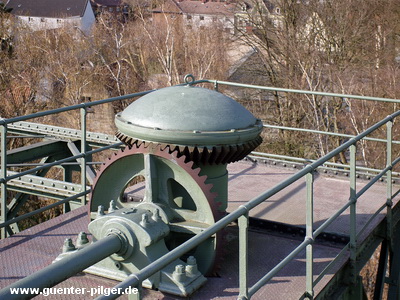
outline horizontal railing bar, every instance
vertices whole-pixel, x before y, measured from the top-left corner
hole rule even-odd
[[[384,169],[372,179],[371,180],[371,181],[358,192],[356,194],[356,199],[360,198],[369,188],[381,178],[390,170],[397,164],[400,162],[400,157],[393,161],[392,164],[389,166],[388,166]]]
[[[50,136],[48,135],[17,135],[15,136],[9,135],[5,138],[9,139],[16,138],[47,138]]]
[[[357,142],[375,130],[394,118],[400,115],[400,111],[388,116],[379,122],[375,124],[359,135],[349,140],[323,157],[310,164],[287,179],[278,184],[272,188],[262,193],[223,218],[204,231],[196,235],[187,241],[150,264],[138,272],[129,276],[126,280],[115,286],[115,288],[123,290],[130,286],[134,286],[141,282],[153,274],[166,266],[171,262],[187,252],[226,226],[264,201],[298,180],[308,173],[313,171],[328,160]],[[318,230],[313,233],[316,237],[333,221],[332,216],[320,226]],[[349,201],[335,216],[335,218],[351,205],[352,201]],[[120,295],[116,295],[102,296],[96,299],[115,299]],[[312,241],[306,240],[301,245],[307,246]]]
[[[282,88],[270,87],[255,85],[244,84],[231,82],[222,81],[214,80],[199,80],[194,82],[190,84],[209,83],[230,86],[255,89],[271,91],[280,92],[294,93],[299,94],[307,94],[312,95],[333,97],[354,99],[372,101],[386,102],[395,103],[400,103],[400,99],[394,99],[379,97],[364,96],[347,94],[334,93],[326,92],[312,91],[293,89]]]
[[[48,137],[53,137],[70,140],[70,139],[77,140],[81,138],[82,134],[81,129],[67,128],[47,124],[43,124],[31,122],[21,121],[22,122],[17,122],[8,125],[8,132],[24,135],[28,132],[30,137],[34,133],[40,134],[44,134]],[[97,143],[106,144],[108,145],[112,143],[119,142],[115,135],[111,135],[97,132],[86,131],[86,141],[90,144]]]
[[[150,91],[139,92],[131,94],[115,97],[99,100],[91,102],[85,103],[54,109],[46,111],[39,112],[28,115],[22,116],[6,119],[0,119],[0,126],[20,121],[23,121],[31,119],[45,116],[79,109],[86,108],[111,102],[124,100],[137,97],[143,96],[156,90],[148,90]]]
[[[397,192],[392,195],[391,200],[393,200],[396,196],[400,194],[400,189],[398,189]]]
[[[313,239],[307,238],[298,246],[287,256],[277,265],[250,288],[249,287],[248,294],[250,298],[253,295],[263,286],[271,279],[282,269],[294,258],[303,250],[307,247],[306,246],[313,243]]]
[[[323,157],[313,162],[286,180],[256,197],[251,200],[217,222],[213,225],[166,254],[144,268],[137,273],[130,276],[115,287],[128,287],[139,283],[161,269],[223,228],[261,203],[301,178],[308,173],[313,172],[317,167],[365,137],[375,130],[394,118],[400,115],[400,112],[396,112],[372,126],[358,136],[352,138]],[[9,124],[14,122],[21,121],[67,111],[89,107],[115,101],[138,97],[149,93],[154,90],[144,92],[106,99],[57,109],[9,119],[0,119],[0,126]],[[202,80],[193,82],[192,84],[207,82],[217,84],[222,84],[234,86],[281,92],[288,92],[302,94],[310,94],[355,99],[400,103],[400,100],[352,95],[317,92],[265,87],[232,83],[221,81]],[[249,294],[251,295],[272,278],[281,269],[285,266],[299,253],[308,245],[312,243],[314,239],[306,238],[302,243],[249,290]],[[80,158],[91,153],[96,153],[115,146],[116,144],[77,155],[64,159],[30,170],[28,174],[44,168],[59,164],[61,162]],[[49,209],[49,207],[60,205],[63,201],[67,202],[91,192],[89,190],[49,205],[43,211]],[[321,225],[314,233],[315,237],[324,230],[323,226],[329,226],[328,222],[331,218]],[[15,223],[18,217],[0,224],[1,227],[7,226],[7,222]],[[13,178],[8,177],[0,179],[0,183]],[[22,172],[15,177],[21,176],[25,172]],[[345,205],[351,205],[352,201]],[[345,210],[339,210],[340,214]],[[112,297],[116,295],[109,295]]]
[[[123,145],[123,144],[124,143],[121,142],[110,145],[93,150],[73,156],[58,160],[51,163],[47,163],[41,166],[12,175],[5,178],[0,178],[0,183],[14,179],[24,175],[26,175],[39,171],[43,169],[62,164],[71,160],[75,160],[83,157],[89,155],[109,149]]]
[[[39,166],[44,166],[48,164],[46,163],[21,163],[17,164],[7,164],[7,167],[22,167]],[[69,162],[60,164],[62,166],[67,165],[80,165],[80,163],[76,162]],[[104,162],[87,162],[86,165],[95,165],[104,164]]]
[[[2,228],[10,225],[40,213],[68,202],[88,194],[92,191],[90,189],[75,195],[53,203],[44,207],[37,209],[37,210],[26,213],[23,215],[16,217],[5,222],[0,224],[0,228]]]
[[[248,155],[249,157],[254,158],[264,157],[283,160],[297,162],[310,163],[317,161],[313,159],[309,159],[294,157],[282,155],[266,153],[258,152],[254,151],[250,153],[254,155]],[[338,167],[334,169],[332,167],[331,170],[334,170],[338,168],[345,170],[349,170],[350,166],[346,164],[335,163],[327,161],[322,165],[330,166],[334,167]],[[365,167],[361,166],[357,166],[357,171],[363,171],[368,172],[379,173],[381,170],[370,168]],[[397,176],[400,175],[400,173],[396,172],[392,172]],[[321,167],[325,167],[323,166],[321,165]]]
[[[42,166],[39,166],[35,168],[29,170],[23,171],[19,173],[12,175],[8,176],[5,178],[0,178],[0,182],[2,183],[6,181],[10,181],[11,180],[19,177],[25,175],[31,174],[41,170],[44,169],[54,166],[59,165],[62,163],[67,162],[71,160],[82,158],[86,154],[81,154],[77,155],[58,160],[51,163],[47,163]]]
[[[356,136],[352,135],[339,133],[336,133],[324,131],[310,129],[300,128],[288,127],[275,125],[263,124],[263,127],[266,128],[279,129],[284,130],[295,131],[312,133],[324,135],[335,136],[339,137],[352,138]],[[382,139],[369,137],[366,137],[362,140],[374,141],[387,143],[387,139]],[[393,144],[400,144],[400,141],[392,141]]]
[[[125,280],[114,287],[122,291],[130,286],[134,286],[146,279],[166,266],[170,263],[201,243],[220,230],[221,230],[247,212],[247,208],[240,206],[239,208],[224,217],[218,221],[212,226],[209,227],[202,232],[194,236],[187,241],[165,254],[136,273],[132,274]],[[120,296],[117,294],[106,296],[100,296],[95,299],[115,299]]]

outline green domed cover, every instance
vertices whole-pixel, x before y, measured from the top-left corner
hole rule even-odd
[[[245,108],[233,99],[218,92],[207,89],[188,85],[164,88],[148,94],[135,101],[122,112],[116,115],[116,125],[121,133],[131,138],[153,142],[192,146],[204,146],[208,147],[218,145],[242,144],[257,138],[262,129],[262,122],[257,119]]]

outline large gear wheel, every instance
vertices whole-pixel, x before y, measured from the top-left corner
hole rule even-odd
[[[218,208],[218,204],[215,200],[217,195],[212,192],[212,184],[207,184],[207,176],[200,176],[200,168],[193,167],[193,162],[187,160],[184,155],[179,155],[177,151],[173,151],[167,146],[149,143],[128,147],[114,154],[100,169],[96,177],[92,190],[89,211],[91,218],[94,219],[99,206],[102,205],[106,211],[109,206],[110,200],[114,200],[115,209],[124,208],[142,208],[151,210],[156,207],[160,208],[162,220],[170,226],[170,234],[165,240],[168,249],[171,250],[190,238],[194,235],[203,231],[220,219],[223,214]],[[215,263],[217,254],[221,249],[222,238],[218,233],[201,244],[181,259],[185,261],[187,256],[191,255],[195,256],[197,263],[202,274],[213,275],[215,271]],[[141,195],[137,197],[126,197],[127,193],[132,190],[142,190]],[[144,178],[144,182],[133,184],[139,179]],[[128,199],[133,198],[134,202]]]

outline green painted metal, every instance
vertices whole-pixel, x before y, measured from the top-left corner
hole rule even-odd
[[[8,189],[11,190],[25,193],[37,195],[44,196],[54,199],[60,199],[74,195],[83,191],[81,185],[73,183],[57,180],[46,178],[42,176],[29,175],[25,175],[8,181]],[[7,174],[10,175],[15,174],[19,174],[16,172],[8,171]],[[89,187],[85,187],[84,191]]]
[[[1,171],[0,169],[2,179],[7,177],[7,154],[6,156],[7,150],[6,136],[7,134],[7,127],[8,126],[4,125],[0,127],[1,133],[0,148],[1,146],[0,152],[1,150]],[[8,211],[7,206],[7,182],[2,180],[1,185],[1,197],[0,210],[1,208],[0,215],[0,222],[3,223],[7,221],[7,215]],[[7,236],[7,232],[6,228],[1,228],[0,231],[0,238],[4,238]]]
[[[8,124],[9,129],[8,132],[22,136],[38,137],[57,138],[64,140],[80,140],[82,136],[82,131],[80,130],[69,128],[44,124],[22,121]],[[102,133],[86,131],[86,141],[88,146],[95,147],[100,147],[117,143],[118,139],[114,135],[110,135]]]
[[[86,171],[87,165],[87,153],[86,149],[87,145],[86,140],[87,118],[87,109],[88,108],[84,107],[80,109],[81,117],[81,151],[82,157],[80,160],[81,178],[81,182],[82,190],[86,190],[87,178],[87,169]],[[87,202],[86,195],[84,195],[81,199],[81,205],[85,205]],[[93,183],[94,177],[94,173],[92,177],[91,183]]]
[[[95,106],[113,102],[118,101],[130,99],[143,96],[153,91],[152,89],[148,91],[140,92],[121,96],[104,99],[87,103],[82,103],[75,105],[58,108],[56,109],[39,112],[24,116],[20,116],[12,118],[6,119],[0,119],[0,126],[9,124],[28,120],[56,114],[75,110],[83,108],[89,108]]]
[[[207,164],[200,164],[196,167],[200,167],[200,171],[199,175],[201,176],[205,175],[207,178],[206,183],[212,185],[212,192],[216,194],[214,201],[216,203],[217,207],[220,212],[225,213],[227,208],[228,202],[228,173],[226,164],[215,164],[211,165]]]
[[[90,204],[91,218],[95,218],[97,214],[97,209],[100,205],[106,208],[109,206],[109,199],[115,200],[116,207],[136,209],[146,207],[150,210],[158,209],[164,220],[172,230],[168,236],[170,249],[175,246],[173,240],[181,238],[188,238],[194,234],[201,232],[214,224],[217,217],[216,212],[210,205],[208,196],[210,196],[208,182],[201,183],[206,179],[197,174],[201,170],[192,170],[191,164],[186,164],[183,157],[178,159],[166,151],[162,151],[152,154],[138,148],[138,152],[123,156],[111,162],[99,176],[93,188]],[[217,240],[213,236],[197,248],[193,254],[199,263],[199,269],[204,274],[211,271],[215,257],[215,252]],[[136,176],[145,176],[146,191],[141,202],[125,202],[123,198],[126,187]],[[127,164],[131,167],[126,168]]]
[[[300,128],[288,127],[284,126],[280,126],[267,124],[263,124],[264,129],[265,128],[276,129],[292,131],[305,132],[330,136],[342,137],[347,138],[353,138],[356,136],[352,135],[339,133],[316,130],[315,130]],[[365,137],[364,140],[371,141],[381,142],[386,143],[388,139],[382,139],[370,137]],[[392,141],[393,144],[400,144],[400,141]]]
[[[258,137],[262,129],[262,124],[260,120],[255,118],[251,113],[236,101],[220,93],[208,89],[189,86],[175,86],[158,90],[140,98],[131,104],[121,113],[117,114],[115,121],[117,127],[123,134],[140,140],[170,144],[185,145],[209,146],[233,144],[241,144],[253,140]]]
[[[270,91],[276,92],[280,92],[300,94],[316,95],[321,96],[334,97],[344,99],[348,98],[349,99],[363,100],[372,101],[384,102],[395,103],[400,103],[400,99],[392,99],[388,98],[376,97],[363,96],[347,94],[333,93],[313,91],[282,88],[271,87],[255,85],[244,84],[224,81],[202,79],[204,80],[197,80],[191,83],[192,85],[196,84],[207,83],[211,83],[215,85],[221,85],[238,87]]]
[[[244,214],[238,218],[239,234],[239,295],[238,299],[242,300],[246,300],[249,296],[248,291],[248,229],[249,223],[248,214]]]
[[[134,208],[116,208],[107,214],[103,212],[97,214],[97,216],[88,226],[89,230],[93,236],[94,245],[110,234],[116,234],[122,238],[124,242],[120,251],[88,268],[85,272],[118,280],[123,280],[135,273],[156,259],[169,252],[164,238],[167,238],[170,233],[170,228],[165,219],[166,213],[161,206],[151,205],[139,205]],[[147,279],[143,280],[142,285],[148,288],[156,288],[161,291],[174,294],[180,296],[188,296],[205,283],[206,279],[198,270],[202,266],[198,266],[195,258],[191,255],[185,262],[180,259],[175,260],[155,274]],[[74,252],[70,252],[61,254],[58,259],[62,260],[68,256],[78,254],[81,250],[79,249]]]
[[[350,206],[350,243],[349,247],[350,251],[350,270],[351,268],[350,277],[350,284],[355,284],[357,276],[356,271],[356,267],[357,260],[356,262],[357,252],[357,239],[356,216],[356,206],[357,200],[356,193],[357,195],[356,186],[356,144],[350,145],[350,187],[349,198],[351,203]]]
[[[4,228],[5,227],[33,216],[50,209],[77,199],[82,196],[90,193],[90,190],[86,190],[86,191],[79,193],[75,195],[56,202],[49,205],[41,208],[34,211],[29,212],[25,214],[11,219],[5,222],[0,224],[0,228]]]
[[[81,250],[75,255],[66,256],[64,259],[58,261],[35,273],[1,290],[0,291],[0,299],[24,299],[19,295],[11,294],[10,288],[37,288],[41,291],[47,287],[51,287],[64,280],[80,272],[86,268],[116,252],[120,251],[123,244],[121,237],[116,234],[111,234],[94,244],[89,245]],[[26,295],[27,300],[36,295]]]
[[[263,201],[297,180],[310,173],[327,162],[331,158],[349,147],[355,147],[356,143],[375,130],[396,118],[400,113],[398,112],[379,122],[357,137],[351,137],[350,140],[324,157],[315,161],[311,161],[309,165],[288,179],[260,195],[222,219],[212,226],[202,231],[191,239],[150,264],[124,282],[118,285],[120,287],[134,285],[138,284],[167,265],[172,261],[211,236],[231,222],[248,213],[248,211]],[[302,251],[312,244],[314,238],[324,231],[324,230],[336,218],[348,208],[352,206],[352,215],[355,216],[356,206],[356,201],[359,195],[364,192],[366,188],[357,193],[355,187],[355,180],[354,182],[352,196],[347,204],[344,205],[341,209],[318,228],[313,231],[312,237],[308,237],[283,261],[257,283],[249,289],[249,296],[254,295],[259,287],[266,283],[298,253]],[[210,80],[191,82],[193,84],[206,82],[213,83],[215,88],[222,84],[247,88],[254,88],[282,92],[304,93],[324,96],[387,102],[398,103],[400,100],[349,95],[329,93],[325,93],[273,88],[265,87],[244,85]],[[386,224],[378,227],[382,236],[382,227],[387,231],[384,235],[392,241],[393,235],[393,230],[399,218],[393,214],[391,207],[393,198],[391,184],[391,180],[388,180],[387,204],[385,204],[388,208],[388,229],[386,230]],[[39,113],[34,115],[5,120],[1,120],[0,124],[2,128],[2,141],[5,140],[5,135],[7,131],[6,125],[10,124],[15,121],[29,120],[32,117],[39,116],[72,109],[82,108],[92,106],[93,102],[89,105],[79,106],[72,108],[57,110],[50,112]],[[391,178],[391,169],[400,161],[397,159],[392,162],[389,153],[392,151],[388,149],[388,159],[387,167],[378,174],[371,182],[368,187],[384,176]],[[344,255],[348,248],[354,260],[354,252],[356,255],[354,262],[361,254],[363,247],[354,247],[354,243],[358,237],[355,226],[352,235],[351,245],[347,245],[342,251],[340,255]],[[7,181],[13,178],[8,178],[3,167],[3,172],[1,181],[2,189],[7,187]],[[356,170],[354,158],[350,163],[349,167],[351,179]],[[329,271],[332,263],[314,281],[313,286]],[[116,101],[116,98],[99,101],[96,105],[113,101]],[[389,149],[389,144],[398,142],[392,142],[391,134],[388,133],[387,141]],[[309,287],[309,277],[307,277],[306,292],[310,294]],[[356,275],[360,267],[356,263],[354,272]],[[2,155],[7,152],[2,142]],[[241,273],[246,274],[246,267],[242,267]],[[309,264],[312,259],[310,255],[307,260]],[[356,282],[359,286],[359,278],[356,276]],[[2,165],[7,163],[2,157]],[[312,132],[320,134],[317,130]],[[83,156],[71,158],[78,159]],[[392,246],[392,254],[395,247]],[[398,272],[398,270],[394,270],[394,273]],[[371,236],[376,239],[376,236]]]
[[[312,171],[305,176],[306,178],[306,239],[313,240],[313,232],[314,214],[313,205],[314,207],[313,187],[314,181],[314,177]],[[306,288],[305,297],[311,300],[314,298],[314,294],[313,287],[314,289],[313,280],[313,243],[306,246]]]
[[[309,165],[286,180],[282,182],[273,188],[268,190],[239,208],[220,220],[213,226],[198,234],[188,241],[181,245],[135,274],[135,277],[129,278],[115,287],[120,288],[125,288],[131,286],[136,286],[138,282],[149,276],[154,272],[165,265],[170,261],[188,251],[194,247],[199,243],[215,233],[253,208],[286,187],[314,170],[325,162],[344,150],[353,145],[366,136],[387,123],[387,122],[400,115],[400,112],[396,112],[371,127],[356,137],[348,141],[322,158]],[[314,232],[313,239],[306,238],[302,243],[281,262],[249,289],[249,296],[251,297],[279,271],[309,245],[312,243],[314,238],[317,236],[342,213],[354,203],[354,198],[346,204],[333,216],[326,221],[318,228]],[[116,296],[109,296],[107,297],[100,297],[97,299],[114,299]],[[326,273],[330,269],[325,269]]]

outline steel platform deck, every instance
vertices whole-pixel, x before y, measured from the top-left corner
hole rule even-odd
[[[0,289],[50,264],[60,252],[64,239],[70,237],[74,239],[80,231],[86,231],[89,220],[86,206],[78,209],[31,228],[4,240],[0,240]],[[274,167],[260,163],[244,161],[229,165],[229,212],[296,172],[295,169]],[[254,283],[277,264],[302,242],[301,234],[289,234],[271,230],[262,230],[251,228],[249,235],[249,285]],[[190,298],[193,299],[237,299],[238,291],[238,240],[237,227],[233,224],[227,228],[224,259],[220,264],[219,277],[208,278],[207,283]],[[301,228],[305,225],[305,182],[299,181],[288,189],[282,191],[249,213],[253,217],[291,225]],[[301,253],[296,259],[274,277],[272,281],[261,289],[252,299],[299,299],[305,291],[305,253]],[[349,199],[349,188],[348,179],[327,177],[317,174],[314,188],[315,194],[315,229],[341,206]],[[363,196],[358,205],[357,225],[360,229],[376,209],[386,201],[386,187],[382,184],[376,184]],[[325,243],[315,243],[314,248],[315,274],[319,274],[340,251],[344,244],[331,242]],[[84,287],[88,288],[105,287],[112,287],[118,282],[82,273],[62,282],[56,287]],[[345,235],[349,232],[349,215],[346,211],[343,216],[329,227],[329,231]],[[155,291],[143,290],[144,299],[178,299],[180,298]],[[345,259],[336,265],[330,274],[324,277],[314,289],[317,294],[326,284],[345,261]],[[84,298],[80,295],[52,295],[50,299],[92,299],[87,293]],[[367,229],[366,236],[384,216],[377,218]],[[49,299],[49,297],[39,296],[36,299]],[[367,183],[358,183],[358,189]],[[127,299],[126,295],[120,299]]]

